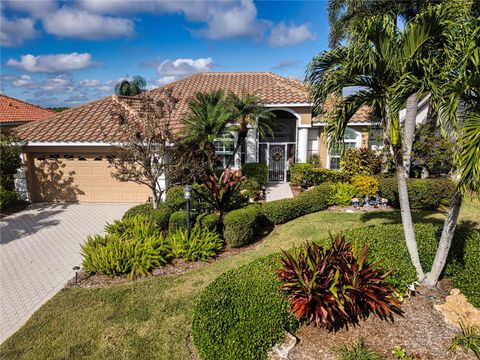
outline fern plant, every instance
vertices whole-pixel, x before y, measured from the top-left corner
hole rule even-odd
[[[133,216],[124,218],[123,220],[116,220],[112,223],[105,226],[105,230],[107,234],[115,235],[120,236],[126,238],[145,238],[153,236],[158,237],[162,236],[162,232],[160,228],[154,222],[151,217],[143,214],[138,214]]]
[[[195,226],[192,230],[189,238],[186,230],[181,229],[177,229],[177,231],[169,235],[168,240],[171,246],[173,255],[178,258],[182,258],[187,261],[192,261],[205,260],[216,255],[223,248],[223,241],[217,233],[209,231],[206,227],[202,229],[200,226]]]
[[[465,325],[463,321],[460,321],[461,332],[457,333],[453,338],[449,350],[454,350],[459,346],[467,350],[472,350],[475,354],[478,360],[480,357],[480,329],[476,326],[471,326],[469,327]]]
[[[346,206],[350,205],[357,192],[357,188],[353,185],[349,183],[342,182],[340,183],[336,183],[332,185],[333,190],[333,194],[330,200],[330,204],[335,205]]]

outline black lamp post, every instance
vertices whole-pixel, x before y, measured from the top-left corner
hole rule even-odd
[[[78,266],[74,266],[73,269],[75,272],[75,284],[79,283],[78,282],[78,273],[80,269],[80,267]]]
[[[186,185],[183,190],[184,192],[184,197],[186,201],[186,217],[187,231],[188,239],[190,239],[191,228],[190,223],[190,208],[191,190],[192,190],[190,186],[188,185]]]

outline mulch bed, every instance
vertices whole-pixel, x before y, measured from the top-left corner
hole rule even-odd
[[[452,337],[460,330],[446,323],[442,314],[434,308],[435,304],[445,303],[445,298],[451,287],[447,281],[442,281],[438,289],[419,288],[416,295],[406,300],[402,306],[403,316],[395,315],[393,322],[382,320],[375,316],[371,316],[354,327],[344,328],[335,332],[311,326],[303,326],[298,330],[297,335],[299,342],[289,355],[288,360],[299,360],[336,359],[335,351],[344,344],[351,346],[361,337],[367,348],[378,352],[386,359],[392,359],[392,349],[400,344],[407,352],[418,354],[429,360],[440,359],[459,360],[476,359],[472,352],[468,353],[459,348],[454,352],[447,351]]]

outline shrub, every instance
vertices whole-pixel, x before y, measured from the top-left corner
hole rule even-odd
[[[379,192],[382,197],[387,199],[390,205],[394,207],[399,207],[398,193],[398,189],[397,185],[396,178],[392,177],[376,177],[379,182]]]
[[[106,226],[107,235],[99,235],[89,236],[86,241],[81,247],[81,252],[83,259],[82,266],[88,272],[113,276],[120,274],[126,274],[131,278],[141,275],[145,275],[152,269],[158,267],[167,263],[172,256],[170,247],[165,241],[161,233],[151,219],[143,215],[137,215]]]
[[[0,209],[4,209],[14,204],[18,201],[19,198],[17,192],[14,190],[7,190],[0,185]]]
[[[4,191],[12,191],[15,189],[14,178],[17,171],[22,165],[21,155],[22,153],[22,147],[20,139],[16,136],[12,136],[1,131],[0,132],[0,188],[4,188],[0,192],[0,196],[7,198],[11,199],[13,195],[12,193],[1,194]]]
[[[133,207],[126,211],[122,219],[126,219],[140,214],[145,215],[150,217],[160,229],[165,230],[168,228],[169,220],[172,213],[172,210],[165,205],[165,203],[160,203],[155,210],[150,203],[145,203]]]
[[[167,190],[166,195],[165,204],[173,212],[181,210],[185,210],[185,207],[186,201],[184,197],[184,193],[183,188],[182,186],[172,186]]]
[[[364,196],[372,197],[377,195],[379,190],[379,183],[376,178],[372,176],[360,175],[356,175],[351,178],[351,182],[357,189],[357,196],[363,197]]]
[[[374,351],[368,350],[365,345],[362,337],[350,347],[346,345],[341,346],[336,352],[337,356],[336,360],[383,360],[382,356]]]
[[[340,162],[341,171],[345,174],[350,178],[356,175],[373,175],[379,173],[381,169],[381,158],[374,150],[370,150],[366,148],[350,148],[345,150]]]
[[[186,212],[185,210],[181,210],[172,213],[169,220],[168,231],[170,232],[174,232],[178,229],[186,229],[187,227]],[[196,211],[191,211],[190,214],[190,220],[192,228],[195,223],[197,215]]]
[[[329,204],[334,205],[347,206],[351,204],[352,200],[357,193],[357,189],[354,185],[347,183],[334,183],[333,186],[333,195],[330,199]]]
[[[268,168],[266,164],[260,163],[247,163],[242,166],[241,171],[244,176],[246,176],[247,180],[253,180],[257,182],[261,186],[266,186],[268,182]]]
[[[326,209],[332,196],[333,192],[331,184],[322,184],[302,193],[298,197],[291,199],[285,199],[269,202],[262,205],[262,212],[268,221],[273,224],[281,224],[287,222],[304,215]]]
[[[292,184],[297,186],[302,185],[312,186],[319,185],[326,182],[338,182],[347,181],[348,177],[343,173],[338,171],[321,168],[307,163],[297,163],[290,166],[290,180]]]
[[[274,272],[278,265],[275,255],[256,260],[248,264],[224,273],[211,283],[207,287],[199,296],[193,311],[193,319],[191,332],[193,343],[203,359],[243,360],[256,359],[264,359],[272,346],[283,338],[285,330],[292,332],[297,328],[298,324],[289,313],[289,304],[285,296],[279,292],[280,284]]]
[[[178,229],[174,233],[170,233],[167,239],[168,242],[171,246],[173,255],[177,258],[181,258],[187,261],[196,261],[201,260],[203,261],[216,255],[223,248],[223,241],[218,234],[214,233],[205,228],[200,228],[199,226],[195,226],[192,230],[189,238],[186,230]]]
[[[294,249],[291,254],[283,250],[283,256],[280,260],[281,268],[277,273],[283,283],[281,289],[287,293],[291,306],[292,313],[299,319],[320,326],[325,326],[329,328],[336,328],[347,323],[355,323],[372,313],[384,318],[390,317],[394,311],[400,313],[399,303],[394,294],[394,288],[387,284],[385,279],[390,273],[383,270],[375,263],[367,259],[368,251],[368,245],[364,244],[362,250],[355,254],[351,243],[346,242],[344,237],[338,236],[331,244],[322,247],[315,243],[305,242],[299,249]]]
[[[228,246],[235,248],[247,245],[253,242],[255,237],[260,220],[261,213],[259,207],[255,205],[251,205],[244,208],[232,211],[226,214],[224,218],[224,237]]]
[[[205,213],[198,215],[196,219],[196,225],[203,229],[204,228],[212,232],[216,232],[220,231],[221,227],[221,220],[219,215],[217,214],[208,213]]]
[[[321,165],[321,161],[319,156],[317,155],[319,154],[310,154],[307,159],[307,163],[312,165],[315,166],[320,167]]]

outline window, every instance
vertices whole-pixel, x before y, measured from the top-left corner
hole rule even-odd
[[[45,161],[45,155],[41,155],[37,157],[37,160],[40,161]]]
[[[217,167],[222,169],[226,167],[229,161],[230,161],[230,165],[234,165],[234,159],[230,160],[232,158],[235,146],[235,141],[233,135],[228,134],[223,137],[225,138],[215,140],[214,143],[215,152],[219,159]]]
[[[71,154],[64,154],[64,159],[67,160],[73,160],[74,158],[75,157]]]
[[[355,148],[360,147],[360,135],[355,131],[350,129],[346,129],[344,139],[344,145],[345,149],[351,148]],[[329,149],[329,169],[336,170],[340,170],[341,149],[338,148],[334,149]]]
[[[102,157],[103,156],[99,155],[94,157],[94,161],[102,161]]]
[[[55,160],[59,159],[60,155],[59,157],[59,154],[50,154],[49,157],[50,160]]]
[[[78,158],[79,161],[87,161],[86,157],[81,155],[79,155]]]

